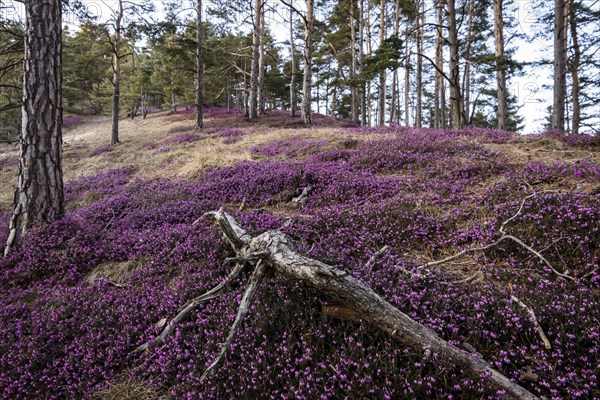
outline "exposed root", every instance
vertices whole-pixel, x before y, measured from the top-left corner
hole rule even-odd
[[[244,318],[248,313],[253,299],[261,280],[264,276],[267,268],[263,261],[259,260],[251,276],[247,287],[239,306],[237,314],[228,336],[226,340],[222,345],[221,349],[217,357],[209,367],[205,371],[201,377],[201,381],[205,380],[221,361],[232,342]]]

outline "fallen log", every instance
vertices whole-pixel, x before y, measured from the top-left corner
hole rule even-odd
[[[532,400],[538,398],[531,393],[491,367],[484,360],[454,346],[445,341],[432,330],[414,320],[383,299],[371,289],[346,272],[296,252],[291,239],[279,230],[272,230],[253,237],[241,227],[237,223],[231,216],[220,210],[205,214],[204,218],[210,218],[219,225],[225,238],[235,251],[237,256],[249,263],[253,255],[258,268],[264,266],[275,269],[279,273],[298,279],[312,286],[355,312],[358,318],[385,332],[392,337],[423,352],[424,359],[430,359],[433,354],[462,368],[466,374],[485,381],[491,386],[505,392],[507,398]],[[240,309],[227,340],[217,358],[210,368],[214,368],[223,356],[243,317],[247,312],[249,305],[245,304]],[[256,289],[256,284],[251,282],[247,290],[253,293]],[[181,313],[176,317],[181,319]]]

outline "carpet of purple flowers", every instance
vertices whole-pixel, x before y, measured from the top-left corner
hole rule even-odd
[[[204,213],[223,206],[253,233],[280,227],[295,240],[297,249],[323,261],[347,269],[390,302],[455,345],[471,344],[492,366],[536,394],[551,399],[600,399],[600,166],[587,159],[561,163],[518,162],[489,145],[518,140],[513,133],[475,129],[448,132],[405,128],[340,128],[340,142],[295,139],[254,148],[261,161],[240,163],[208,172],[194,181],[136,179],[134,168],[111,169],[66,185],[67,215],[56,223],[33,229],[21,245],[0,262],[0,398],[90,398],[124,381],[143,383],[155,393],[176,398],[364,398],[491,399],[503,397],[478,380],[463,376],[460,367],[433,359],[424,363],[419,353],[362,323],[325,316],[321,307],[328,299],[302,284],[277,275],[263,284],[250,313],[223,364],[204,383],[199,380],[205,368],[214,360],[234,318],[246,277],[239,278],[233,291],[200,307],[163,345],[146,354],[132,356],[131,351],[160,332],[161,320],[173,316],[181,305],[220,282],[228,272],[222,261],[231,254],[217,230],[206,222],[191,223]],[[417,271],[415,266],[469,247],[484,245],[497,239],[500,225],[516,212],[523,198],[535,192],[541,192],[526,202],[521,213],[505,229],[538,250],[561,272],[577,279],[573,281],[560,278],[529,253],[510,241],[441,270]],[[116,285],[107,278],[89,279],[91,272],[112,263],[129,263],[131,269]],[[546,350],[526,312],[511,302],[510,295],[516,296],[534,310],[553,347]],[[299,209],[290,202],[292,195],[310,182],[314,187],[306,204]],[[386,244],[390,249],[366,269],[367,260]],[[369,140],[342,139],[364,133]],[[4,244],[8,230],[2,225],[0,240]],[[480,278],[459,283],[475,272]],[[9,214],[2,212],[0,217],[5,225]],[[224,138],[243,135],[233,130]],[[246,211],[236,211],[243,201]]]

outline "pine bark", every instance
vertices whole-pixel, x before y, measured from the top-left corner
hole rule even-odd
[[[470,103],[471,81],[471,47],[473,35],[473,26],[475,10],[475,0],[469,0],[469,8],[466,39],[465,50],[465,64],[463,78],[463,90],[465,115],[467,119],[470,114]]]
[[[555,0],[554,37],[554,73],[553,78],[554,82],[553,97],[552,122],[552,129],[564,131],[565,127],[565,109],[566,87],[566,55],[565,40],[566,36],[565,27],[565,0]]]
[[[364,31],[365,27],[364,10],[364,0],[360,0],[359,9],[359,65],[362,71],[363,66],[364,48]],[[367,107],[366,86],[365,82],[361,78],[360,91],[360,103],[361,125],[363,126],[367,125]]]
[[[260,11],[262,7],[262,0],[255,0],[255,5],[253,27],[253,49],[250,90],[249,109],[249,118],[256,119],[258,115],[258,82],[259,68],[260,26],[261,19],[260,18]]]
[[[314,11],[314,0],[306,0],[307,13],[306,13],[304,37],[305,41],[304,62],[303,93],[301,115],[304,124],[308,125],[312,124],[311,111],[312,93],[311,89],[312,73],[312,63],[313,43],[312,43]]]
[[[417,11],[415,15],[415,25],[417,54],[416,69],[416,93],[415,116],[415,127],[422,127],[422,107],[423,85],[422,73],[423,71],[423,58],[422,54],[423,50],[424,2],[424,0],[417,1]]]
[[[59,218],[64,214],[64,203],[62,169],[62,72],[61,68],[62,46],[61,0],[48,1],[32,0],[24,3],[26,20],[25,25],[25,49],[22,118],[22,128],[20,142],[20,157],[18,185],[14,198],[14,210],[11,218],[5,254],[24,236],[31,226],[41,222],[50,222]]]
[[[405,125],[409,127],[411,123],[410,118],[410,71],[408,67],[405,67],[404,88],[404,99],[405,121]],[[405,57],[408,64],[411,62],[410,57],[411,56],[409,46],[410,37],[408,27],[407,29],[405,43]]]
[[[260,12],[260,26],[259,33],[260,31],[259,44],[259,64],[258,87],[258,112],[260,116],[265,114],[266,101],[265,80],[265,5],[262,5]]]
[[[395,68],[393,72],[392,83],[391,103],[390,116],[390,124],[398,123],[400,118],[399,113],[399,106],[400,102],[398,96],[399,98],[399,79],[398,68]],[[398,36],[399,34],[400,5],[400,1],[396,0],[395,6],[394,23],[394,35]],[[407,43],[405,43],[405,49],[408,50]],[[405,72],[409,69],[405,68]]]
[[[379,79],[379,85],[378,108],[378,123],[381,127],[385,125],[386,103],[386,73],[385,69],[380,72]],[[380,0],[380,28],[379,34],[380,46],[382,46],[384,42],[385,38],[385,21],[386,17],[385,10],[385,0]]]
[[[111,145],[116,145],[119,141],[119,122],[120,100],[120,88],[121,66],[121,33],[123,13],[123,5],[122,0],[119,0],[117,4],[118,6],[117,14],[115,20],[115,30],[113,48],[113,85],[112,108]]]
[[[569,0],[569,12],[570,10],[569,23],[572,43],[573,55],[570,66],[570,70],[572,79],[572,125],[571,132],[578,135],[581,121],[581,112],[580,97],[581,83],[579,75],[579,70],[581,62],[581,50],[579,42],[577,27],[577,21],[576,4],[574,0]]]
[[[444,67],[443,62],[443,1],[441,0],[436,0],[437,18],[436,54],[435,65],[436,63],[435,84],[434,111],[434,127],[445,129],[446,127],[446,119],[445,90],[443,74]]]
[[[504,48],[504,37],[503,33],[504,29],[503,12],[502,13],[503,0],[494,0],[494,23],[495,45],[496,66],[497,88],[497,98],[498,108],[497,112],[498,124],[498,128],[503,130],[507,129],[507,104],[506,81],[506,64]]]
[[[195,102],[196,111],[195,122],[195,129],[199,130],[203,128],[203,69],[202,46],[202,0],[197,0],[197,55],[197,82]],[[228,98],[228,108],[229,106],[229,96]]]
[[[350,40],[351,62],[350,69],[351,91],[351,116],[353,121],[358,124],[359,122],[359,113],[358,115],[359,107],[359,100],[358,91],[355,79],[356,75],[356,41],[355,20],[354,0],[350,0],[349,20],[351,36]]]
[[[460,81],[459,58],[459,50],[458,35],[456,17],[456,13],[455,0],[447,0],[448,11],[448,36],[450,51],[450,91],[451,113],[452,124],[454,128],[461,128],[465,125],[464,110],[464,103],[462,98]]]
[[[295,93],[296,87],[296,69],[295,50],[295,46],[293,32],[293,9],[294,8],[290,7],[290,34],[291,68],[290,96],[290,111],[291,117],[296,117],[296,97]]]

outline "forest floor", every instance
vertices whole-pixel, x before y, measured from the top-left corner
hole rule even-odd
[[[146,119],[120,120],[120,144],[110,147],[110,117],[84,118],[64,129],[63,162],[67,216],[52,225],[33,229],[22,245],[0,263],[0,397],[9,398],[368,398],[502,398],[502,394],[465,375],[458,367],[435,361],[423,363],[419,354],[361,323],[329,312],[328,300],[307,286],[275,276],[262,292],[225,362],[203,383],[199,377],[214,358],[234,317],[243,280],[235,283],[233,291],[203,306],[161,346],[143,355],[132,355],[130,350],[154,337],[184,302],[219,283],[228,272],[222,261],[231,253],[210,223],[190,224],[205,212],[223,207],[252,233],[279,228],[294,239],[298,250],[351,273],[395,306],[457,346],[476,350],[495,368],[539,396],[555,399],[600,398],[600,214],[600,149],[598,138],[549,134],[524,136],[492,129],[474,128],[447,131],[398,127],[360,128],[347,121],[316,115],[309,129],[283,111],[273,111],[253,122],[225,109],[207,108],[204,130],[193,131],[193,111],[151,113]],[[0,145],[0,239],[4,244],[18,165],[18,146]],[[510,240],[427,270],[418,265],[496,241],[503,229],[542,253],[547,262]],[[545,347],[530,315],[510,298],[515,296],[532,309],[551,344]],[[290,201],[309,185],[313,188],[303,206]]]
[[[340,141],[338,129],[352,125],[348,122],[324,118],[325,123],[319,124],[320,120],[311,128],[303,128],[298,120],[286,119],[278,110],[275,115],[262,121],[262,129],[257,129],[256,124],[239,117],[234,113],[205,118],[206,135],[201,133],[198,141],[192,139],[184,146],[173,146],[161,143],[169,137],[187,133],[194,135],[193,114],[184,112],[175,116],[166,111],[149,114],[147,119],[120,119],[119,130],[120,144],[111,151],[102,152],[102,149],[110,149],[111,118],[107,116],[83,118],[77,125],[65,127],[63,135],[63,170],[65,183],[94,174],[105,169],[131,166],[135,167],[137,176],[147,178],[192,178],[209,169],[234,164],[241,161],[251,161],[254,157],[250,148],[266,143],[281,141],[293,135],[294,139]],[[569,146],[556,137],[520,136],[512,142],[499,144],[483,143],[486,147],[506,154],[509,158],[523,163],[532,161],[549,163],[569,161],[576,162],[585,158],[594,163],[600,163],[600,151],[591,151],[587,148]],[[0,166],[7,165],[0,169],[0,210],[9,208],[12,203],[12,187],[16,187],[16,163],[19,154],[18,145],[0,144]],[[239,141],[223,142],[223,136],[217,131],[225,126],[250,131],[251,135],[243,135]],[[345,133],[344,139],[350,137],[356,140],[373,140],[371,135]],[[95,149],[100,149],[98,156],[91,155]]]

